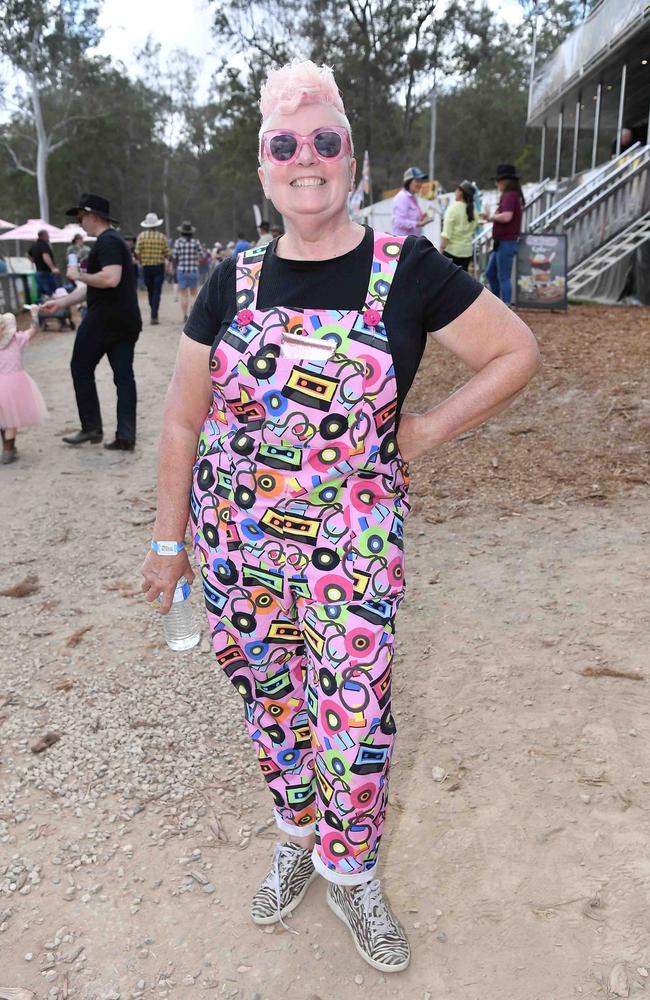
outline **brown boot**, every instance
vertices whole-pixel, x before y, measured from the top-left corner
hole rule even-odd
[[[19,457],[15,445],[15,438],[11,438],[7,439],[3,430],[2,435],[3,442],[2,457],[2,464],[9,464],[13,462]]]

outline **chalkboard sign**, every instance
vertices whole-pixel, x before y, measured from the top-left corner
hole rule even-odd
[[[565,234],[545,234],[523,233],[520,238],[516,262],[516,304],[518,308],[550,310],[567,310],[567,238]]]
[[[23,306],[29,303],[29,299],[27,287],[27,276],[23,275],[6,273],[0,273],[0,313],[10,312],[17,314],[21,311]]]

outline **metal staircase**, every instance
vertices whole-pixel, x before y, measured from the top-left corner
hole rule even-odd
[[[558,199],[543,212],[532,219],[525,218],[526,232],[549,232],[558,226],[562,232],[565,224],[573,218],[577,213],[587,209],[627,182],[632,173],[644,172],[650,162],[650,146],[642,147],[639,142],[616,158],[589,172],[584,181]]]
[[[591,255],[570,271],[568,281],[568,292],[570,296],[578,296],[587,286],[601,275],[604,270],[617,263],[628,254],[634,251],[647,240],[650,240],[650,210],[644,216],[634,222],[623,231],[599,248]]]
[[[541,183],[531,194],[525,210],[523,231],[535,233],[563,233],[567,235],[568,255],[568,291],[571,296],[579,295],[598,279],[603,272],[632,253],[650,237],[650,146],[638,144],[586,175],[567,193],[556,198],[548,180]],[[483,232],[474,240],[474,259],[480,274],[485,270],[491,242],[491,227]]]
[[[528,194],[526,204],[524,208],[522,224],[523,231],[534,231],[535,223],[548,212],[555,200],[557,186],[557,182],[553,181],[548,177],[540,181],[533,191]]]

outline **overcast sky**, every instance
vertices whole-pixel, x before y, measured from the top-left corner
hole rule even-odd
[[[149,33],[160,43],[165,53],[177,47],[187,49],[200,58],[206,57],[214,43],[210,31],[213,15],[206,0],[186,0],[180,3],[176,0],[104,0],[99,21],[105,33],[97,51],[122,60],[133,70],[133,52],[143,46]]]
[[[133,56],[134,51],[141,49],[150,33],[161,45],[164,54],[175,48],[185,48],[205,62],[201,88],[206,88],[211,75],[213,59],[208,58],[215,43],[210,31],[213,15],[214,5],[209,6],[206,0],[116,0],[104,0],[100,22],[105,34],[98,48],[99,52],[123,61],[133,75],[136,71]],[[488,0],[489,5],[505,17],[521,20],[521,9],[516,0]]]

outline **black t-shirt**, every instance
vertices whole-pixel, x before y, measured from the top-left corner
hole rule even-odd
[[[415,376],[426,345],[427,333],[440,329],[458,317],[480,294],[483,287],[449,259],[442,256],[425,237],[410,236],[405,241],[383,313],[383,317],[396,373],[398,414]],[[321,261],[298,261],[281,258],[275,252],[277,240],[269,244],[261,271],[257,303],[260,310],[280,306],[296,309],[330,309],[363,311],[373,257],[374,231],[367,227],[364,238],[355,249],[339,257]],[[200,292],[184,329],[186,335],[197,342],[212,346],[219,340],[236,314],[235,257],[229,257],[218,266]]]
[[[101,233],[92,247],[87,259],[87,273],[96,274],[108,265],[121,265],[122,269],[121,280],[115,288],[96,288],[88,286],[87,293],[87,302],[88,310],[85,321],[89,323],[100,325],[108,332],[126,337],[137,336],[142,326],[131,254],[122,237],[113,229],[108,229]]]
[[[47,240],[38,239],[28,250],[28,255],[34,263],[38,272],[45,272],[50,273],[51,269],[43,259],[44,252],[48,254],[54,263],[54,257],[52,248]]]
[[[624,152],[628,149],[638,141],[633,134],[631,139],[627,142],[621,142],[620,153]],[[611,152],[611,156],[615,156],[617,148],[617,138],[614,138],[611,143],[610,148]]]

